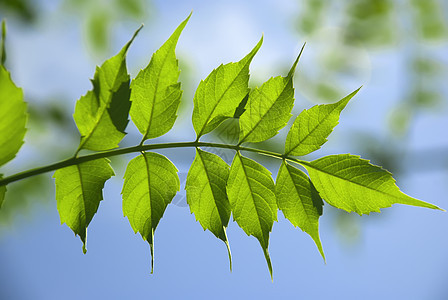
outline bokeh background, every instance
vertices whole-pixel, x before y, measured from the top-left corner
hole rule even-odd
[[[178,119],[172,131],[153,142],[191,140],[195,137],[191,122],[192,100],[197,83],[220,64],[238,60],[250,51],[263,33],[265,42],[251,64],[251,86],[259,85],[272,76],[286,74],[304,42],[308,42],[295,76],[296,100],[293,115],[315,104],[334,102],[362,85],[362,90],[342,113],[340,123],[323,149],[305,158],[312,159],[328,154],[345,153],[358,154],[392,171],[401,189],[415,197],[448,209],[448,2],[441,0],[377,0],[335,1],[313,0],[244,1],[78,0],[0,0],[0,19],[7,19],[7,65],[17,85],[23,87],[30,114],[26,142],[16,159],[1,169],[5,175],[72,156],[80,139],[72,118],[75,101],[90,88],[95,66],[119,51],[142,22],[146,25],[128,51],[128,68],[133,78],[183,19],[193,10],[193,14],[178,43],[177,53],[182,71],[181,78],[184,93]],[[310,237],[290,224],[280,212],[271,234],[270,249],[275,278],[272,284],[259,243],[231,222],[228,231],[235,269],[230,274],[225,246],[209,232],[204,232],[186,205],[185,192],[181,191],[169,206],[155,233],[155,274],[150,275],[149,247],[132,229],[122,213],[120,192],[126,163],[134,154],[111,160],[117,175],[107,182],[102,203],[88,230],[88,252],[83,256],[80,242],[66,225],[60,225],[54,197],[54,184],[50,173],[11,184],[0,214],[0,299],[119,299],[126,298],[179,299],[207,299],[288,297],[306,299],[448,299],[448,214],[441,212],[397,205],[366,217],[344,213],[326,205],[320,223],[320,233],[327,259],[325,265]],[[163,152],[176,164],[183,185],[195,150],[173,150]],[[233,122],[226,122],[211,138],[232,142]],[[281,151],[287,129],[259,147]],[[138,132],[131,123],[122,146],[135,145],[141,140]],[[275,178],[279,163],[255,157],[269,167]],[[232,152],[220,152],[229,163]]]

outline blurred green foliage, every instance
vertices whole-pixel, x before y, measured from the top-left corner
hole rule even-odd
[[[140,0],[114,0],[110,1],[102,0],[65,0],[63,6],[63,11],[69,14],[75,14],[81,16],[87,40],[91,46],[92,50],[98,53],[103,53],[109,49],[111,36],[111,32],[116,24],[124,22],[134,21],[143,22],[147,17],[149,10],[150,1]]]
[[[0,0],[0,10],[18,17],[21,20],[27,23],[31,23],[35,20],[37,12],[34,5],[33,1],[29,0]]]
[[[404,82],[399,88],[404,89],[399,92],[401,99],[383,99],[389,102],[398,102],[397,106],[390,115],[389,128],[392,135],[402,137],[406,135],[414,117],[422,110],[432,110],[440,108],[446,98],[443,93],[444,83],[440,80],[448,76],[446,64],[437,57],[440,46],[448,42],[448,18],[445,0],[410,0],[406,1],[376,0],[333,1],[310,0],[301,2],[296,27],[300,34],[308,36],[307,40],[320,35],[329,28],[337,28],[337,33],[342,37],[336,38],[327,32],[325,40],[337,44],[320,47],[315,60],[320,62],[325,73],[310,78],[300,79],[305,82],[301,85],[308,93],[309,98],[322,102],[332,102],[341,97],[342,78],[345,76],[354,79],[367,79],[354,72],[353,65],[362,65],[366,62],[353,55],[366,50],[373,51],[377,49],[393,49],[403,54],[400,58],[405,65],[406,73],[400,75]],[[352,52],[350,47],[354,47]]]

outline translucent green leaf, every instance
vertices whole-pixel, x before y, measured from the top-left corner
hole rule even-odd
[[[114,175],[113,169],[111,167],[108,159],[103,158],[101,159],[85,162],[80,164],[59,169],[54,173],[56,188],[56,193],[57,207],[61,220],[61,224],[66,223],[80,238],[83,243],[83,252],[86,253],[86,240],[87,228],[90,222],[97,211],[101,200],[103,199],[102,190],[106,181]]]
[[[331,104],[318,105],[314,106],[308,110],[304,110],[295,120],[286,138],[285,151],[285,155],[290,155],[299,156],[308,154],[320,148],[326,142],[334,127],[338,124],[341,111],[343,110],[349,101],[360,89],[359,88],[338,102]]]
[[[205,230],[208,229],[218,238],[225,242],[228,250],[229,258],[231,268],[231,257],[230,250],[226,233],[226,228],[228,224],[231,212],[230,204],[226,194],[226,186],[229,173],[229,166],[217,155],[197,149],[195,158],[188,173],[185,187],[187,195],[187,203],[189,204],[191,212],[194,213],[196,218]]]
[[[124,131],[127,125],[130,106],[130,87],[129,89],[130,78],[126,66],[126,54],[129,47],[141,28],[141,26],[134,34],[130,41],[124,46],[118,54],[103,63],[101,67],[97,67],[93,81],[93,90],[89,91],[77,101],[75,109],[74,118],[81,135],[81,140],[79,149],[86,149],[99,151],[118,147],[118,143],[122,140],[125,135]]]
[[[333,206],[344,210],[348,212],[355,212],[361,215],[373,212],[380,212],[380,208],[390,207],[391,205],[396,203],[436,209],[440,209],[435,205],[419,200],[413,198],[401,192],[396,185],[391,173],[377,166],[370,164],[368,160],[361,159],[360,157],[348,154],[326,156],[311,162],[300,162],[307,170],[315,187],[324,200]]]
[[[4,186],[0,186],[0,208],[1,208],[3,203],[6,191],[6,186],[2,185]],[[2,173],[1,175],[0,173],[0,179],[4,178],[3,177]]]
[[[26,131],[25,127],[27,119],[26,104],[23,100],[23,91],[15,85],[11,79],[10,74],[1,64],[0,66],[0,145],[0,166],[3,165],[14,158],[24,142],[23,141]]]
[[[177,117],[176,113],[179,105],[182,94],[181,86],[178,81],[179,75],[178,61],[175,54],[175,49],[179,38],[191,15],[191,13],[177,28],[167,41],[153,55],[147,67],[139,72],[136,78],[132,81],[131,88],[131,99],[132,105],[130,111],[131,118],[139,130],[143,135],[143,140],[160,136],[168,132],[172,127]]]
[[[263,39],[262,37],[250,53],[237,63],[229,63],[225,65],[221,65],[210,73],[205,80],[201,81],[196,91],[194,98],[194,108],[192,118],[193,125],[198,138],[207,133],[213,130],[222,122],[228,118],[233,117],[240,103],[247,94],[249,90],[248,86],[249,76],[249,66],[253,58],[261,46]]]
[[[140,232],[142,238],[148,242],[150,246],[151,256],[151,273],[153,272],[154,256],[154,251],[153,247],[154,241],[154,232],[167,206],[180,188],[180,183],[177,175],[178,169],[164,156],[156,153],[148,152],[140,155],[130,161],[127,167],[124,177],[124,184],[122,192],[123,198],[123,208],[124,216],[127,216],[134,232]]]
[[[319,224],[318,221],[323,211],[323,202],[315,188],[306,174],[300,170],[284,162],[283,162],[280,168],[276,181],[276,195],[278,207],[289,221],[296,227],[300,228],[311,236],[315,243],[324,260],[325,258],[320,239],[318,229]]]
[[[286,125],[291,116],[291,112],[294,102],[293,74],[303,50],[303,48],[293,65],[288,75],[285,77],[278,76],[270,79],[259,88],[255,88],[250,92],[245,112],[240,116],[240,144],[244,142],[259,142],[264,141],[276,135],[280,129]]]
[[[237,153],[235,156],[231,166],[227,187],[227,193],[232,210],[234,219],[247,235],[251,235],[257,238],[263,250],[272,279],[272,266],[268,251],[269,239],[269,234],[272,229],[273,222],[277,220],[277,208],[274,183],[271,177],[271,173],[264,167],[256,162]]]

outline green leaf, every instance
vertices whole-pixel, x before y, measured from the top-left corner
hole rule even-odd
[[[322,145],[326,142],[334,127],[338,124],[341,111],[344,109],[351,98],[356,95],[360,88],[359,88],[344,98],[337,102],[332,104],[317,105],[307,110],[303,110],[301,114],[295,120],[287,136],[285,147],[285,155],[302,156],[310,153],[321,148]]]
[[[240,131],[239,144],[246,142],[259,142],[264,141],[276,135],[287,123],[291,116],[291,112],[294,102],[294,97],[293,78],[294,72],[303,50],[303,46],[300,53],[286,77],[279,76],[268,80],[259,88],[255,88],[250,92],[245,112],[240,116]]]
[[[56,193],[57,207],[61,220],[61,224],[66,223],[80,238],[83,243],[83,252],[86,253],[86,240],[87,228],[98,208],[101,200],[103,199],[102,190],[106,181],[114,175],[113,169],[111,167],[108,159],[104,158],[86,162],[80,164],[59,169],[54,173],[56,188]]]
[[[140,27],[134,34],[130,41],[124,46],[118,54],[103,63],[101,67],[97,67],[94,77],[92,81],[93,86],[93,90],[89,91],[77,101],[75,109],[74,118],[82,138],[78,149],[86,149],[98,151],[116,148],[125,135],[124,131],[127,125],[130,106],[130,87],[129,89],[130,78],[126,66],[126,54],[131,44],[142,27]]]
[[[272,266],[268,251],[269,239],[269,234],[272,229],[273,222],[277,220],[277,208],[274,183],[271,177],[271,173],[264,167],[258,163],[248,158],[241,156],[239,151],[235,156],[231,166],[227,187],[227,193],[232,210],[234,219],[247,235],[251,235],[257,238],[263,250],[272,279]]]
[[[177,28],[167,41],[153,55],[147,67],[139,72],[136,78],[132,81],[131,88],[131,99],[132,105],[130,111],[131,118],[136,126],[143,135],[143,140],[160,136],[166,133],[172,128],[177,117],[176,113],[179,105],[182,94],[181,86],[178,81],[179,75],[178,61],[175,54],[175,49],[179,38],[191,15],[191,13]]]
[[[390,207],[391,205],[396,203],[436,209],[440,209],[435,205],[419,200],[413,198],[401,192],[396,185],[391,173],[377,166],[370,164],[368,160],[361,159],[360,157],[348,154],[326,156],[311,162],[299,161],[307,169],[313,183],[317,190],[325,201],[331,205],[349,212],[355,212],[361,215],[373,212],[380,212],[380,208]]]
[[[240,103],[236,109],[234,113],[233,118],[238,119],[240,118],[242,114],[246,111],[245,107],[247,103],[249,96],[249,92],[243,99]]]
[[[187,203],[189,204],[191,212],[194,213],[196,218],[205,230],[208,229],[218,238],[225,242],[228,250],[230,265],[231,269],[231,254],[226,232],[226,228],[230,218],[231,210],[229,201],[226,194],[226,186],[229,173],[229,166],[217,155],[197,149],[195,158],[188,173],[185,187],[187,194]]]
[[[148,242],[150,246],[151,256],[151,273],[153,272],[154,258],[154,251],[153,247],[154,239],[154,232],[167,206],[180,188],[180,184],[176,167],[164,156],[156,153],[146,152],[131,160],[128,165],[124,177],[124,183],[122,192],[123,198],[123,208],[124,216],[127,216],[132,227],[135,233],[140,232],[142,238]]]
[[[17,87],[11,79],[10,74],[1,64],[0,66],[0,145],[0,166],[3,165],[14,158],[24,142],[23,140],[26,132],[25,126],[27,121],[26,104],[23,100],[23,94],[22,89]]]
[[[5,196],[6,190],[6,186],[4,185],[2,186],[0,186],[0,207],[1,209]],[[3,174],[0,174],[0,179],[4,178],[3,177]]]
[[[249,66],[253,58],[260,48],[263,41],[263,36],[258,43],[249,54],[237,63],[229,63],[225,65],[221,65],[210,73],[205,80],[201,81],[196,91],[194,98],[194,108],[192,118],[193,125],[198,139],[203,135],[208,133],[215,129],[218,125],[226,119],[233,117],[240,103],[247,94],[249,90],[248,86],[249,76]]]
[[[318,227],[318,221],[323,212],[323,202],[319,194],[306,174],[300,170],[290,165],[284,161],[281,166],[276,181],[276,195],[278,207],[289,221],[296,227],[298,227],[309,234],[315,243],[325,262],[325,257],[319,236]]]

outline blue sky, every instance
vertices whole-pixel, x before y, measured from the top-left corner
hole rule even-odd
[[[338,225],[338,214],[326,204],[320,223],[320,234],[327,260],[325,265],[310,237],[286,221],[280,212],[270,237],[270,250],[274,271],[274,283],[270,277],[261,249],[255,238],[249,237],[233,222],[229,225],[228,234],[233,256],[233,272],[230,273],[225,245],[210,233],[204,232],[179,195],[168,208],[155,233],[155,274],[149,275],[150,262],[149,247],[131,228],[121,209],[121,190],[125,161],[113,161],[117,176],[107,182],[102,203],[88,230],[88,252],[83,256],[80,242],[66,225],[60,225],[53,190],[47,205],[35,205],[32,220],[22,215],[17,216],[14,227],[1,233],[0,242],[0,299],[59,299],[100,298],[206,299],[291,297],[305,299],[444,299],[448,296],[447,213],[397,205],[370,216],[350,215],[348,220],[356,225],[360,236],[348,242]],[[314,55],[340,29],[322,28],[320,36],[302,37],[291,28],[299,8],[294,0],[276,1],[154,1],[155,12],[129,50],[128,65],[133,76],[146,65],[151,55],[193,8],[193,15],[180,39],[177,52],[180,60],[184,58],[191,80],[184,85],[185,93],[184,101],[189,101],[199,81],[220,64],[238,60],[249,52],[263,33],[264,44],[251,65],[251,81],[260,83],[272,76],[280,75],[293,62],[304,41],[308,43],[297,72],[295,114],[316,102],[300,86],[300,76],[311,76],[315,68],[321,68]],[[63,94],[70,102],[64,104],[70,113],[76,100],[89,89],[95,66],[106,58],[91,58],[83,41],[81,27],[77,18],[64,18],[50,11],[48,19],[41,21],[35,29],[25,29],[13,22],[9,23],[9,65],[15,81],[34,102]],[[326,145],[316,156],[334,153],[354,153],[354,146],[345,141],[353,141],[353,132],[366,132],[381,136],[385,134],[387,116],[395,104],[404,69],[401,59],[407,50],[402,47],[386,50],[371,49],[362,45],[351,51],[359,70],[342,87],[347,94],[364,84],[362,91],[342,114],[341,122]],[[398,179],[398,185],[404,192],[447,209],[448,166],[445,160],[443,167],[429,172],[411,168]],[[437,113],[419,113],[409,133],[409,148],[419,150],[448,146],[446,131],[448,127],[446,95],[444,104]],[[186,105],[173,130],[160,140],[194,139],[194,132],[190,123],[191,106]],[[41,142],[37,141],[37,132],[30,128],[25,145],[12,167],[20,167],[22,160],[37,166],[45,163],[32,158]],[[163,151],[175,164],[182,173],[186,173],[194,155],[192,149],[181,154],[175,150]],[[113,48],[116,53],[138,27],[138,22],[117,27]],[[446,64],[447,42],[435,46],[435,51]],[[141,140],[131,124],[126,142],[130,145]],[[45,141],[57,147],[61,132],[45,136]],[[271,169],[275,178],[278,166]]]

